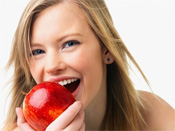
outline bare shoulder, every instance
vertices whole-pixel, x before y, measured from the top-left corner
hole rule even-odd
[[[144,104],[144,108],[145,109],[141,110],[141,114],[142,113],[144,118],[147,123],[147,129],[152,130],[175,130],[175,110],[166,102],[163,99],[156,95],[152,93],[144,91],[139,91],[139,92],[142,97],[142,103]]]

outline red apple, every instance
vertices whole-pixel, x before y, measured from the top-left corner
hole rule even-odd
[[[63,112],[72,104],[76,101],[75,100],[71,93],[64,87],[56,83],[50,82],[43,82],[33,87],[32,89],[26,96],[23,103],[23,113],[26,120],[31,127],[38,131],[44,131],[51,122],[53,121]]]

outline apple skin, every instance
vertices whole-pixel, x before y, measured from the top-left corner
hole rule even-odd
[[[64,87],[58,84],[59,83],[47,82],[42,82],[32,88],[31,90],[26,96],[23,103],[23,113],[26,120],[31,127],[38,131],[45,131],[45,130],[50,123],[52,122],[63,112],[72,104],[76,101],[75,100],[71,93]]]

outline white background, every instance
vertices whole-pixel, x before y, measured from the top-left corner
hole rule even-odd
[[[153,91],[160,96],[175,108],[175,90],[174,92],[175,84],[175,68],[175,27],[175,0],[106,0],[108,6],[114,21],[115,26],[126,45],[138,63],[149,80]],[[6,85],[8,81],[12,75],[12,70],[7,72],[3,69],[8,60],[10,52],[12,39],[20,17],[22,12],[29,0],[0,0],[0,103],[0,126],[1,126],[6,114],[6,109],[4,105],[7,94],[8,89],[11,85]],[[137,89],[150,91],[149,87],[145,84],[143,80],[140,76],[136,70],[136,74],[131,74],[132,78],[135,83],[136,90]],[[8,102],[7,100],[6,107],[8,107]]]

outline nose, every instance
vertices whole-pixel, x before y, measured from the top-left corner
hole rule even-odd
[[[52,55],[54,56],[49,56],[49,58],[47,59],[45,68],[46,72],[50,74],[54,74],[65,70],[66,69],[66,65],[63,59],[62,58],[57,56],[58,55]]]

